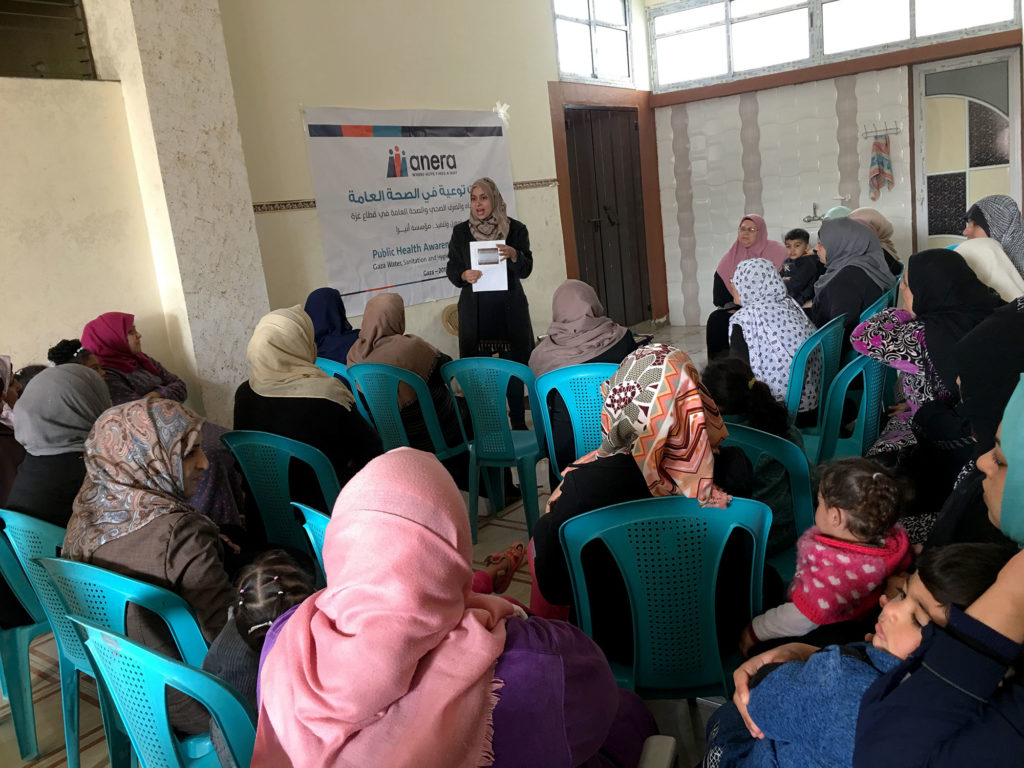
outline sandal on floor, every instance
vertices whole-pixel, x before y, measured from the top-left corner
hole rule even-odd
[[[501,593],[507,590],[515,573],[521,565],[526,555],[526,546],[521,543],[515,543],[502,552],[489,555],[484,560],[484,566],[499,565],[500,569],[492,579],[492,588],[495,593]]]

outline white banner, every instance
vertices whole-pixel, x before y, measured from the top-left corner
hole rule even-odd
[[[506,201],[509,217],[515,216],[510,160],[502,120],[492,112],[422,111],[388,111],[339,108],[305,108],[303,112],[324,255],[329,285],[341,291],[349,315],[361,314],[368,299],[381,290],[399,293],[407,305],[450,297],[458,292],[445,275],[448,248],[453,226],[468,219],[470,183],[483,176],[494,180]]]

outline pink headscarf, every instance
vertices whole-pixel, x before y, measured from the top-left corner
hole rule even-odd
[[[82,346],[95,354],[100,360],[103,367],[130,373],[140,365],[152,373],[159,375],[157,369],[145,354],[136,355],[130,350],[127,340],[128,332],[134,324],[135,315],[119,312],[109,312],[103,314],[86,324],[81,336]]]
[[[261,699],[253,768],[283,768],[287,766],[414,766],[425,768],[489,766],[493,763],[491,717],[502,682],[494,678],[495,665],[505,646],[505,620],[515,612],[511,603],[499,597],[472,593],[471,539],[464,501],[449,474],[433,455],[402,447],[373,460],[345,486],[335,505],[323,548],[327,587],[304,602],[286,624],[261,670]]]
[[[761,216],[754,214],[746,214],[741,221],[749,220],[755,224],[758,230],[755,242],[748,248],[742,246],[737,240],[721,259],[717,268],[718,273],[727,285],[733,277],[736,268],[740,262],[754,258],[762,258],[771,261],[777,270],[781,268],[788,255],[785,246],[779,242],[767,240],[767,228],[764,220]]]

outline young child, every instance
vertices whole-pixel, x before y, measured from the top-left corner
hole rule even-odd
[[[789,601],[756,617],[741,635],[740,648],[745,655],[758,642],[774,638],[802,636],[820,626],[860,618],[876,604],[888,576],[905,569],[910,564],[911,556],[907,534],[895,524],[902,507],[902,488],[880,466],[869,460],[857,457],[839,460],[827,466],[820,480],[814,526],[805,532],[797,542],[797,561],[795,575],[789,589]]]
[[[754,738],[735,705],[729,703],[719,709],[708,723],[708,752],[703,765],[724,768],[731,766],[783,768],[813,766],[851,766],[857,718],[862,696],[875,681],[913,653],[921,643],[923,627],[932,622],[941,627],[947,624],[950,605],[965,609],[990,587],[1015,550],[999,544],[955,544],[923,551],[917,569],[894,599],[880,598],[884,609],[869,642],[817,649],[798,643],[774,651],[795,660],[763,665],[751,679],[747,713],[763,738]]]
[[[824,271],[824,266],[809,248],[810,235],[806,230],[797,228],[787,232],[784,239],[788,257],[783,263],[780,273],[786,285],[788,295],[801,305],[814,299],[814,284]]]

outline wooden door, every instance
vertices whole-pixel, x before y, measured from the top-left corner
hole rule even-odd
[[[636,108],[565,107],[565,115],[574,224],[580,279],[594,287],[609,317],[623,325],[633,325],[651,318],[651,310],[643,211],[637,114]]]

